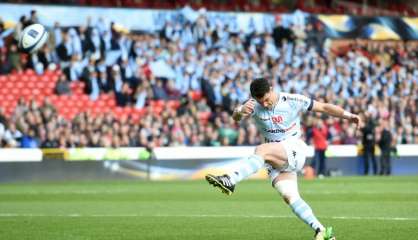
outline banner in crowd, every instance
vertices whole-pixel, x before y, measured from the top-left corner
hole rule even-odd
[[[219,175],[236,168],[241,162],[243,158],[220,158],[218,159],[214,159],[186,160],[179,160],[161,161],[157,160],[143,161],[105,161],[103,166],[112,172],[136,178],[155,180],[190,180],[203,179],[207,173]],[[267,171],[263,169],[250,177],[253,179],[265,179],[267,176]]]
[[[203,179],[206,174],[221,174],[233,168],[243,160],[255,152],[255,146],[223,147],[187,147],[159,147],[154,149],[152,155],[146,154],[146,149],[136,148],[75,148],[67,150],[66,159],[71,161],[78,160],[104,160],[103,166],[111,172],[137,178],[156,180],[160,180]],[[356,156],[357,148],[355,145],[341,145],[337,146],[331,145],[327,152],[327,157],[351,157]],[[267,175],[265,169],[251,177],[255,179],[265,179]],[[307,157],[313,157],[314,150],[311,145],[307,150]],[[146,161],[119,161],[121,160],[148,160]]]
[[[155,148],[152,155],[144,148],[90,148],[56,149],[0,149],[0,181],[4,180],[41,179],[49,180],[54,179],[84,179],[103,178],[107,177],[160,180],[170,180],[203,179],[206,174],[222,174],[232,169],[254,151],[254,146],[250,147],[173,147]],[[351,176],[363,173],[364,161],[356,145],[331,145],[327,151],[327,166],[334,176],[343,175]],[[409,175],[418,173],[418,145],[397,145],[397,155],[392,156],[393,175]],[[311,163],[314,149],[310,146],[307,151],[307,166]],[[252,177],[258,179],[264,179],[268,176],[264,169]],[[376,150],[377,157],[381,154]],[[63,155],[66,161],[62,160]]]
[[[112,160],[144,160],[149,159],[150,153],[144,148],[137,147],[139,148],[71,148],[66,150],[65,160],[72,161],[86,161],[93,160],[91,161]]]
[[[170,180],[203,179],[206,174],[222,174],[234,168],[254,152],[254,146],[247,147],[161,147],[154,149],[151,159],[144,161],[113,161],[110,159],[103,161],[103,167],[112,173],[135,178],[155,180]],[[351,175],[362,174],[363,170],[363,160],[361,156],[358,156],[360,148],[354,145],[331,145],[326,152],[328,158],[327,163],[329,169],[336,175]],[[401,175],[414,173],[418,167],[418,150],[417,145],[398,145],[398,155],[393,157],[394,165],[393,172]],[[307,159],[306,165],[310,165],[314,152],[313,146],[309,146],[307,150]],[[267,179],[267,174],[265,168],[251,177],[255,179]],[[376,151],[377,158],[380,154],[380,151]],[[106,149],[98,149],[100,153]],[[92,154],[95,149],[90,149]],[[135,157],[136,153],[131,156]],[[97,156],[101,154],[93,154]]]
[[[36,10],[40,23],[52,28],[57,22],[61,26],[66,27],[86,25],[88,21],[91,26],[101,22],[107,24],[114,22],[124,30],[154,32],[162,29],[167,21],[183,23],[187,21],[193,23],[201,14],[207,17],[212,27],[227,27],[229,31],[237,33],[242,32],[247,33],[254,32],[272,32],[279,18],[281,26],[288,27],[293,25],[302,26],[309,22],[321,21],[325,27],[325,35],[329,38],[359,38],[377,40],[397,40],[401,39],[418,40],[418,18],[398,17],[361,17],[345,15],[322,15],[310,14],[297,10],[293,13],[277,14],[242,12],[219,12],[207,11],[203,9],[197,10],[187,7],[176,10],[154,10],[146,9],[89,7],[23,4],[0,4],[0,15],[9,27],[14,25],[9,22],[17,23],[22,14],[28,16],[31,10]]]
[[[324,24],[326,36],[330,38],[348,38],[346,39],[356,38],[376,40],[418,40],[418,18],[398,17],[360,17],[344,15],[314,15],[312,19],[313,21],[317,20]]]
[[[42,153],[41,149],[36,148],[32,149],[14,148],[0,148],[0,162],[41,162],[42,160],[43,153]]]
[[[113,22],[122,27],[130,30],[152,32],[162,29],[165,23],[168,21],[184,23],[186,21],[195,22],[199,15],[203,14],[209,18],[211,22],[217,25],[227,23],[231,30],[237,32],[241,31],[246,32],[257,31],[261,32],[266,31],[271,31],[274,24],[274,18],[271,14],[255,13],[217,12],[196,11],[188,7],[177,10],[159,10],[124,8],[103,8],[70,6],[15,4],[0,4],[0,15],[4,21],[17,23],[22,15],[29,16],[30,10],[36,10],[40,23],[48,27],[52,27],[57,23],[63,27],[86,25],[89,19],[91,25],[96,25],[100,20],[106,24]],[[305,14],[299,11],[297,13],[291,14],[284,14],[283,17],[287,24],[293,23],[296,21],[303,21],[305,18]],[[300,19],[292,19],[296,17]]]

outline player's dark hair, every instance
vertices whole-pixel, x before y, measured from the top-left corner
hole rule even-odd
[[[271,86],[268,80],[264,78],[257,78],[253,80],[250,86],[250,88],[251,96],[255,98],[262,98],[266,93],[270,91],[270,88]]]

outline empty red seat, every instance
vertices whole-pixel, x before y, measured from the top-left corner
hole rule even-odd
[[[35,87],[36,81],[33,81],[31,80],[25,83],[25,87],[30,88],[31,89]]]
[[[59,97],[58,95],[51,95],[49,98],[49,99],[51,102],[55,102]]]
[[[12,89],[8,89],[10,90],[9,94],[16,96],[20,95],[19,92],[20,94],[20,89],[14,88],[10,88]]]
[[[15,95],[11,94],[7,94],[5,95],[6,101],[12,101],[17,97]]]
[[[15,88],[27,88],[23,82],[16,82],[14,85]]]
[[[20,77],[19,76],[19,81],[23,81],[24,82],[29,81],[29,76],[25,75],[24,75]]]
[[[113,112],[116,116],[122,113],[123,112],[123,108],[121,107],[115,107],[114,109],[113,107]]]
[[[35,97],[34,95],[34,100],[38,102],[40,104],[42,104],[44,102],[45,96],[41,95],[36,95]]]
[[[75,106],[75,102],[70,99],[66,101],[64,101],[64,106],[68,108],[73,108]]]
[[[106,107],[107,107],[111,108],[116,106],[116,100],[113,98],[109,99],[105,102]]]
[[[29,81],[35,82],[38,81],[38,76],[34,75],[33,75],[29,76],[28,82]]]
[[[163,106],[154,106],[152,110],[154,114],[160,115],[161,114],[163,110]]]
[[[21,93],[22,96],[30,96],[32,93],[30,89],[26,88],[25,88],[23,89],[22,89],[20,93]]]
[[[46,86],[46,84],[45,83],[41,81],[37,81],[35,85],[36,88],[45,88]]]
[[[10,81],[5,84],[5,88],[11,89],[14,88],[14,87],[16,83],[12,81]]]
[[[33,95],[41,95],[41,93],[40,89],[35,88],[31,89],[32,96]]]
[[[79,100],[85,102],[86,101],[90,101],[88,96],[86,95],[80,95],[82,96],[77,96]]]
[[[77,88],[75,89],[71,92],[75,95],[79,96],[84,94],[84,90],[79,88]]]
[[[31,69],[26,69],[24,73],[22,74],[30,76],[35,75],[35,72]]]
[[[8,82],[13,82],[17,81],[17,76],[15,75],[9,75],[8,80]]]
[[[98,114],[102,112],[102,108],[95,106],[91,109],[93,113],[97,115]]]
[[[177,109],[180,105],[180,101],[176,100],[169,100],[167,103],[167,105],[171,108]]]
[[[50,82],[51,80],[51,76],[47,75],[42,75],[44,76],[41,76],[39,80],[43,82]]]
[[[46,88],[54,88],[55,86],[55,82],[47,82],[46,84]]]
[[[191,91],[190,93],[190,97],[195,101],[197,101],[201,99],[202,97],[202,92],[200,91]]]

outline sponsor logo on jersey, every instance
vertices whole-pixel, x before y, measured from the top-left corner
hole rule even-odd
[[[282,123],[283,121],[283,117],[279,115],[275,116],[272,116],[272,122],[276,124]]]
[[[262,121],[268,121],[271,119],[269,118],[262,118],[261,116],[257,116],[257,120],[258,119]]]
[[[310,103],[305,99],[297,97],[288,97],[288,100],[302,103],[306,104]]]
[[[284,133],[287,131],[284,129],[264,129],[265,132],[272,133]]]
[[[292,129],[296,126],[296,123],[294,123],[288,128],[284,129],[280,128],[274,129],[262,129],[266,132],[271,133],[284,133]]]
[[[265,138],[265,142],[268,143],[280,142],[283,140],[276,140]]]

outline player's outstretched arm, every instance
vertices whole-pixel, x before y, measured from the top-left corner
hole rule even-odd
[[[255,104],[255,100],[251,99],[239,106],[234,109],[232,116],[233,119],[238,122],[245,118],[249,117],[254,112]]]
[[[360,116],[357,115],[349,112],[336,105],[328,103],[324,103],[316,101],[314,101],[312,110],[316,112],[326,113],[327,114],[332,116],[346,119],[353,123],[357,124],[358,126],[362,126],[362,122]]]

